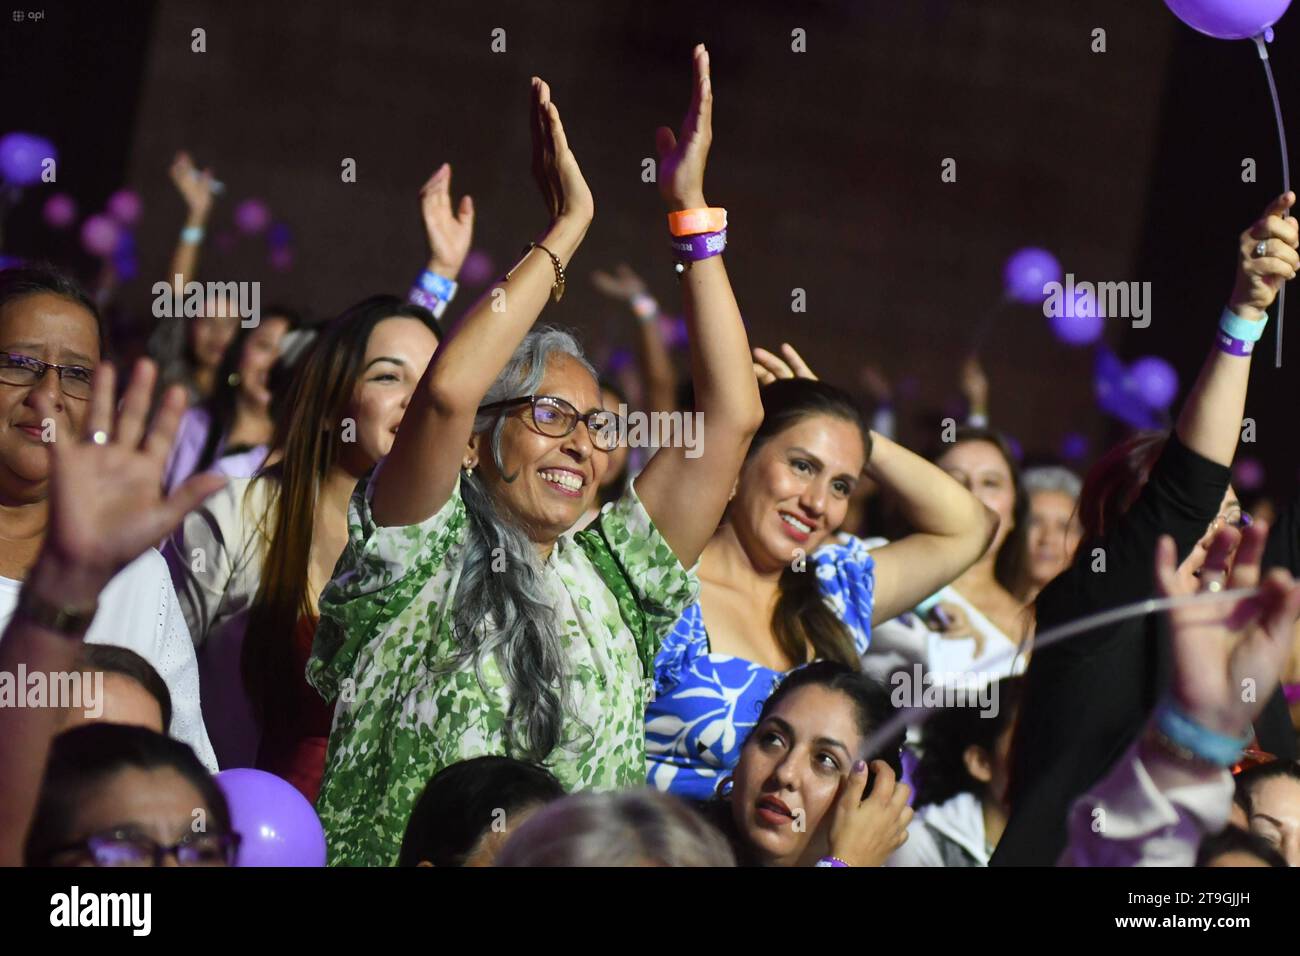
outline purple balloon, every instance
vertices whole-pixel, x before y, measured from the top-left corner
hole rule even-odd
[[[1063,459],[1070,462],[1076,462],[1087,458],[1089,452],[1090,444],[1087,437],[1081,433],[1074,432],[1068,434],[1062,439],[1060,452]]]
[[[272,249],[268,257],[268,261],[273,268],[278,271],[286,271],[293,267],[294,259],[293,248],[286,246],[283,246]]]
[[[92,255],[106,257],[112,254],[117,247],[121,237],[121,227],[107,215],[97,214],[90,217],[81,225],[81,241],[84,249]]]
[[[1137,429],[1151,429],[1159,427],[1161,423],[1160,416],[1142,400],[1136,389],[1133,376],[1116,356],[1103,346],[1097,350],[1094,377],[1095,392],[1099,406],[1102,411]]]
[[[1156,356],[1149,356],[1136,360],[1129,368],[1135,390],[1143,402],[1152,409],[1161,410],[1168,408],[1176,396],[1178,389],[1178,380],[1176,372],[1167,361]]]
[[[235,210],[234,219],[237,228],[242,232],[250,235],[259,233],[266,228],[270,221],[270,212],[265,203],[258,199],[248,199],[241,203]]]
[[[75,221],[77,214],[77,204],[68,194],[60,193],[52,196],[47,200],[43,208],[43,217],[46,224],[55,229],[65,229]]]
[[[472,250],[467,256],[462,266],[459,276],[459,281],[471,286],[477,286],[486,283],[494,274],[496,270],[491,257],[486,253],[480,250]]]
[[[1263,465],[1258,459],[1252,457],[1240,458],[1234,465],[1232,473],[1232,482],[1239,490],[1248,491],[1253,491],[1262,487],[1265,481],[1265,473]]]
[[[227,798],[233,830],[242,836],[237,865],[241,867],[323,867],[326,862],[326,842],[322,826],[310,802],[290,783],[274,775],[254,769],[240,768],[220,772],[214,777]]]
[[[1100,306],[1092,292],[1086,289],[1074,289],[1074,301],[1063,300],[1062,307],[1049,319],[1054,335],[1063,343],[1073,346],[1080,346],[1092,344],[1100,338],[1104,329],[1104,317]]]
[[[1062,274],[1060,263],[1049,251],[1039,248],[1027,247],[1017,251],[1006,261],[1003,274],[1005,295],[1014,301],[1026,304],[1040,304],[1045,297],[1044,287],[1048,282],[1060,281]]]
[[[1280,18],[1290,5],[1291,0],[1165,0],[1167,6],[1177,17],[1197,31],[1216,38],[1233,40],[1251,38],[1265,32]]]
[[[273,223],[267,233],[267,242],[271,247],[276,248],[290,245],[292,241],[292,233],[288,225],[281,222]]]
[[[140,217],[142,206],[140,198],[134,191],[127,189],[122,189],[113,194],[109,199],[106,206],[107,211],[111,217],[119,223],[126,226],[134,225]]]
[[[24,132],[12,132],[0,138],[0,174],[6,182],[21,187],[35,184],[41,180],[44,159],[57,159],[55,147],[48,139]]]

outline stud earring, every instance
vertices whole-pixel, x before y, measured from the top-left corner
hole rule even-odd
[[[468,462],[463,462],[463,474],[465,479],[471,478],[474,472],[475,463]]]

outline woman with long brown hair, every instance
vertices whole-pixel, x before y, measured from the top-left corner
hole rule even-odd
[[[428,311],[391,296],[374,296],[352,307],[326,327],[294,379],[272,444],[278,459],[252,479],[232,479],[226,489],[188,517],[165,549],[192,635],[200,647],[203,706],[216,731],[218,757],[222,766],[255,765],[287,778],[314,799],[323,765],[331,711],[302,678],[315,629],[317,596],[328,580],[347,539],[347,504],[356,482],[388,451],[411,394],[437,344],[438,327]]]

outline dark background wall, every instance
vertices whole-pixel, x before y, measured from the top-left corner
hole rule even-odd
[[[595,353],[631,341],[632,319],[593,292],[584,274],[625,259],[644,273],[663,302],[675,302],[658,193],[640,177],[656,125],[679,123],[688,98],[690,45],[702,39],[711,49],[717,112],[706,195],[731,211],[730,272],[755,345],[791,340],[826,378],[851,385],[867,361],[914,388],[911,410],[942,407],[955,393],[957,368],[982,326],[995,420],[1032,454],[1053,452],[1067,432],[1085,432],[1095,451],[1116,434],[1094,408],[1090,351],[1057,344],[1038,310],[999,307],[1002,262],[1020,245],[1047,246],[1081,280],[1153,282],[1153,325],[1142,331],[1112,320],[1105,339],[1122,357],[1165,354],[1189,385],[1232,281],[1235,236],[1281,185],[1264,77],[1251,46],[1197,37],[1155,0],[847,0],[837,3],[416,2],[223,3],[175,2],[51,5],[42,24],[3,24],[7,97],[3,126],[50,134],[68,156],[59,183],[91,211],[119,184],[139,190],[147,208],[138,235],[142,274],[122,300],[145,322],[151,282],[162,275],[184,212],[165,175],[173,151],[184,146],[227,183],[198,278],[263,281],[263,301],[286,300],[326,315],[375,290],[402,291],[425,259],[416,190],[443,159],[453,162],[455,193],[471,192],[478,208],[477,244],[503,269],[545,220],[528,173],[527,80],[535,72],[547,78],[597,202],[597,220],[572,266],[571,294],[543,318],[578,328]],[[1297,472],[1286,442],[1291,419],[1289,368],[1278,372],[1257,360],[1251,403],[1272,482],[1289,495]],[[239,199],[260,196],[294,232],[295,266],[275,272],[259,239],[217,244]],[[73,256],[74,249],[39,225],[39,199],[29,195],[10,218],[5,252]],[[1285,107],[1300,109],[1300,23],[1292,12],[1273,50]],[[924,446],[936,437],[908,415],[903,439]],[[1259,184],[1240,182],[1242,157],[1258,159]],[[357,160],[357,183],[340,181],[343,158]],[[1091,52],[1091,30],[1106,29],[1107,53]],[[940,163],[956,159],[957,183],[941,183]],[[791,313],[792,289],[806,290],[807,313]],[[206,29],[207,53],[191,52],[193,28]],[[493,28],[506,29],[506,53],[491,52]],[[806,30],[807,53],[791,52],[793,29]]]

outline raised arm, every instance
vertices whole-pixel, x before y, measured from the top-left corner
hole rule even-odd
[[[876,577],[873,623],[890,620],[960,576],[983,555],[997,530],[998,518],[962,485],[929,461],[882,436],[873,434],[873,451],[865,473],[894,496],[914,533],[873,551]]]
[[[449,499],[466,452],[477,410],[485,394],[538,318],[557,280],[552,262],[542,245],[566,266],[587,233],[594,211],[593,198],[570,148],[548,85],[536,77],[532,78],[530,120],[533,131],[533,169],[550,212],[550,226],[505,278],[494,284],[449,333],[436,352],[412,396],[391,451],[376,475],[372,512],[376,521],[388,527],[419,523],[437,512]]]
[[[762,408],[751,367],[749,346],[739,311],[720,254],[693,263],[680,277],[690,342],[696,416],[701,425],[697,448],[661,447],[635,481],[635,487],[649,515],[682,564],[693,567],[721,517],[751,439],[762,421]],[[660,190],[670,212],[707,208],[703,192],[703,177],[711,140],[712,97],[708,54],[702,43],[694,49],[694,79],[691,105],[678,138],[666,126],[657,130]]]
[[[457,209],[453,209],[450,190],[452,171],[450,163],[443,163],[420,190],[422,216],[430,252],[428,263],[409,292],[409,300],[428,309],[439,319],[457,291],[456,279],[470,250],[474,225],[474,208],[470,195],[463,196]]]
[[[1183,407],[1176,426],[1177,435],[1189,449],[1212,461],[1225,466],[1231,465],[1240,436],[1251,360],[1251,355],[1228,354],[1215,342]],[[1262,217],[1239,237],[1239,265],[1235,284],[1227,309],[1252,325],[1263,321],[1283,282],[1295,277],[1300,258],[1297,254],[1297,221],[1286,213],[1296,201],[1295,193],[1286,193],[1269,204]]]
[[[605,295],[628,304],[638,319],[637,340],[638,371],[644,388],[643,409],[649,412],[672,412],[676,406],[676,376],[669,351],[660,327],[661,311],[658,303],[648,292],[644,281],[627,263],[620,263],[613,274],[598,270],[592,273],[593,284]]]
[[[188,153],[183,151],[178,153],[170,168],[170,177],[186,204],[187,212],[184,227],[172,257],[166,280],[169,284],[176,284],[183,290],[185,283],[192,279],[196,270],[199,251],[210,215],[214,193],[213,171],[209,169],[199,172]]]
[[[167,499],[160,496],[162,470],[186,402],[180,388],[170,388],[147,434],[145,427],[156,371],[152,363],[143,361],[137,364],[114,428],[112,366],[104,365],[97,371],[85,435],[61,437],[51,445],[50,520],[41,551],[24,584],[17,610],[0,640],[0,672],[15,673],[21,664],[30,672],[65,673],[76,669],[82,642],[102,590],[116,573],[170,532],[184,515],[225,483],[222,477],[210,473],[193,476]],[[0,866],[21,865],[25,840],[36,806],[51,741],[61,728],[62,712],[55,708],[0,708],[0,830]],[[53,618],[60,612],[74,617],[60,625]]]

